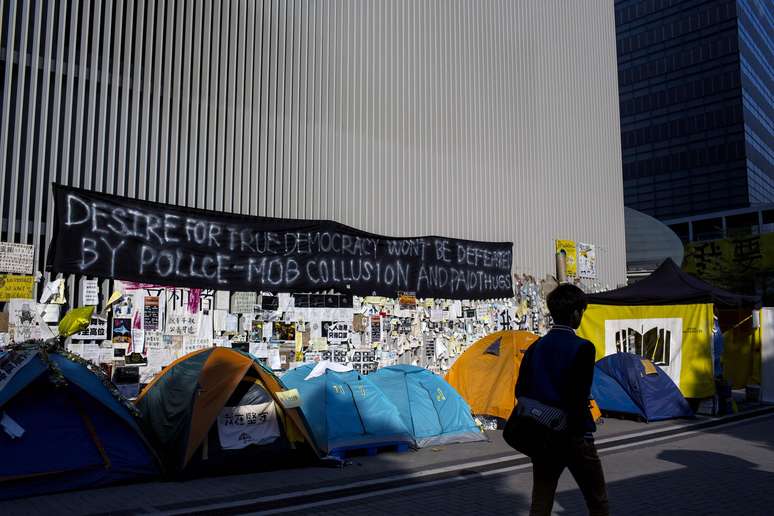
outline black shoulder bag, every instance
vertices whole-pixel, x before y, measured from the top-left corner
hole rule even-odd
[[[532,458],[546,455],[558,444],[563,441],[567,434],[567,414],[562,410],[543,403],[535,399],[524,396],[517,396],[516,405],[506,423],[503,433],[503,437],[507,444],[516,450]],[[523,361],[521,366],[527,365],[527,374],[531,374],[529,367],[529,360],[525,365]],[[538,343],[534,342],[533,347]]]
[[[506,423],[503,433],[503,437],[507,444],[516,450],[532,458],[544,456],[567,436],[567,416],[563,410],[547,405],[528,397],[520,396],[517,400],[517,404]]]

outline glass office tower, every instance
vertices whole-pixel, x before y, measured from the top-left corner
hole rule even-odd
[[[774,202],[774,143],[772,89],[774,82],[774,3],[769,0],[616,0],[615,5],[625,205],[661,219],[668,219]]]

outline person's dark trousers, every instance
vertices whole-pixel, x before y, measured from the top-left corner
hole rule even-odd
[[[563,471],[567,467],[577,483],[584,497],[591,516],[609,516],[609,507],[602,465],[597,452],[593,439],[578,436],[570,438],[569,444],[565,447],[560,447],[563,451],[544,458],[533,459],[533,486],[530,516],[549,516],[552,510],[557,483]]]

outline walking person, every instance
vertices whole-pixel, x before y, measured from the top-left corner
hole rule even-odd
[[[526,352],[521,364],[516,389],[516,397],[524,396],[564,411],[567,417],[567,430],[552,449],[544,455],[532,458],[533,470],[533,488],[530,516],[550,515],[559,478],[567,467],[578,485],[585,499],[590,515],[609,515],[609,507],[602,465],[595,446],[593,436],[596,426],[590,411],[589,400],[595,362],[595,347],[591,342],[577,336],[575,331],[580,325],[587,304],[584,292],[572,284],[562,284],[548,295],[547,302],[554,324],[548,333],[533,344]]]

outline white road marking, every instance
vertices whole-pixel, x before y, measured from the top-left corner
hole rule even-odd
[[[409,481],[435,475],[517,460],[527,458],[520,453],[507,456],[416,472],[339,485],[265,496],[215,504],[205,504],[198,506],[189,506],[183,509],[153,513],[171,516],[199,511],[213,511],[236,508],[256,504],[303,497],[356,488],[402,481]],[[264,511],[260,511],[246,514],[278,514],[369,498],[381,495],[408,491],[466,480],[513,472],[531,468],[531,462],[473,474],[409,484],[397,487],[381,489],[359,494],[317,501]],[[599,450],[599,454],[606,454],[610,452],[679,438],[697,434],[704,431],[712,431],[736,426],[774,417],[774,413],[770,412],[709,427],[657,436],[635,442],[607,447]],[[674,431],[675,427],[667,429],[653,430],[597,440],[597,445],[644,436]],[[688,429],[704,423],[703,422],[685,426]]]

